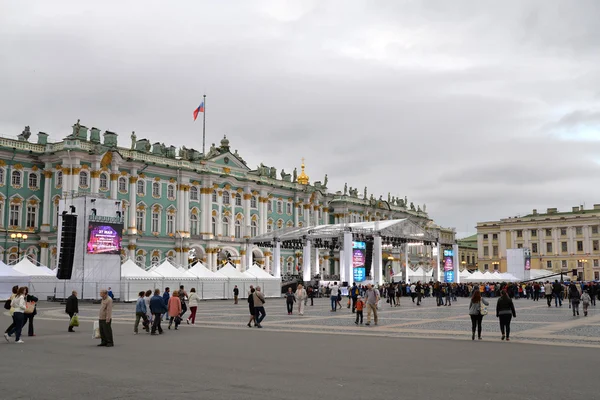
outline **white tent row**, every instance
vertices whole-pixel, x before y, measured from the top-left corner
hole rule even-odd
[[[479,271],[475,271],[475,272],[466,276],[461,275],[461,279],[467,282],[515,282],[519,279],[509,273],[500,273],[495,271],[492,273],[488,271],[482,273]]]

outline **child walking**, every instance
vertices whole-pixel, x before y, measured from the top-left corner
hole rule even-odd
[[[358,325],[359,323],[359,318],[361,326],[363,323],[363,309],[365,304],[363,299],[360,295],[357,297],[356,306],[356,315],[355,324]]]

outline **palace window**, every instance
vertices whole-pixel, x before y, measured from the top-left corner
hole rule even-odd
[[[484,256],[487,257],[489,256],[489,247],[486,246],[483,248],[484,252]]]
[[[523,236],[523,232],[522,230],[518,230],[516,231],[517,235],[518,238],[522,238]]]
[[[273,201],[269,200],[267,202],[267,210],[268,212],[272,212],[273,211],[273,207],[272,202]]]
[[[538,253],[538,244],[536,243],[532,243],[532,253]]]
[[[87,172],[83,171],[82,170],[79,174],[79,187],[83,188],[87,188],[88,186],[88,176]]]
[[[160,213],[156,211],[153,211],[151,217],[151,232],[155,233],[156,232],[160,232]]]
[[[242,225],[240,220],[236,220],[234,225],[235,231],[235,238],[241,238],[242,236]]]
[[[230,204],[230,196],[229,192],[225,191],[223,191],[223,204],[228,205]]]
[[[136,255],[136,264],[141,267],[143,268],[147,267],[145,265],[146,260],[146,256],[143,254],[140,254]]]
[[[22,176],[20,171],[13,171],[11,175],[12,177],[12,178],[11,182],[12,186],[16,186],[20,187],[22,184]]]
[[[519,249],[523,248],[523,244],[522,243],[518,243],[517,246],[518,250]]]
[[[258,225],[257,221],[253,221],[255,220],[251,221],[251,236],[254,237],[258,235]]]
[[[484,234],[483,237],[484,240],[487,240],[488,238],[488,234]]]
[[[0,168],[0,184],[4,184],[5,170],[4,168]]]
[[[550,260],[549,259],[546,263],[547,270],[548,269],[552,269],[552,261]]]
[[[37,189],[38,187],[38,175],[34,173],[30,173],[29,176],[29,188],[32,189]]]
[[[160,183],[158,182],[153,182],[152,187],[152,196],[156,198],[159,198],[161,194],[160,191]]]
[[[191,230],[190,234],[193,235],[198,235],[198,215],[196,214],[191,214],[190,217],[190,230]]]
[[[583,252],[583,241],[577,241],[577,251],[579,252]]]
[[[484,264],[484,270],[487,270],[485,271],[489,270],[489,265],[488,264]]]
[[[599,265],[599,261],[598,259],[594,259],[593,261],[593,265],[594,267],[598,267]]]
[[[26,227],[29,228],[35,228],[37,225],[37,211],[38,207],[33,205],[29,205],[27,206]]]
[[[190,200],[194,201],[198,201],[198,191],[197,187],[193,186],[191,186],[190,189]]]
[[[582,227],[576,227],[576,235],[582,235],[583,231],[582,233]]]
[[[227,217],[223,217],[222,221],[223,225],[223,235],[224,237],[228,237],[229,235],[229,220]]]
[[[213,235],[216,235],[216,218],[214,217],[212,217],[211,222],[211,230]]]
[[[237,206],[241,206],[242,204],[242,198],[241,194],[237,193],[235,196],[235,205]]]
[[[292,203],[288,202],[287,204],[286,202],[286,213],[290,215],[292,214]]]
[[[252,196],[251,199],[251,208],[257,208],[257,200],[256,196]]]
[[[269,233],[273,231],[273,222],[272,220],[268,220],[267,225],[267,232]]]
[[[599,230],[598,225],[594,225],[593,227],[592,225],[592,234],[594,234],[595,235],[599,233]]]
[[[137,181],[137,194],[140,196],[145,196],[146,192],[145,180],[141,179]]]
[[[128,192],[127,191],[127,179],[124,177],[120,177],[118,181],[118,186],[119,192],[124,193]]]
[[[600,250],[599,245],[599,241],[597,240],[593,240],[592,243],[593,251],[597,252],[598,251]]]
[[[160,261],[160,257],[156,254],[151,257],[151,265],[154,266],[159,265]]]
[[[105,173],[101,173],[99,179],[99,188],[102,190],[108,190],[108,174]]]
[[[496,257],[498,256],[498,246],[493,246],[493,256]]]
[[[553,249],[552,243],[551,242],[547,242],[546,245],[546,250],[547,254],[548,254],[552,253]]]
[[[174,214],[167,213],[167,233],[170,234],[174,234],[175,232],[175,227]]]
[[[7,225],[12,226],[20,226],[20,217],[21,205],[19,204],[10,204],[9,224]]]
[[[57,171],[56,174],[56,187],[61,187],[63,183],[63,175],[62,171]]]
[[[547,237],[551,237],[552,235],[552,231],[551,229],[547,229],[546,228],[545,233]]]
[[[137,210],[136,213],[136,228],[139,232],[143,232],[145,229],[144,230],[145,214],[145,210]]]
[[[535,230],[531,230],[531,236],[533,237],[537,237],[537,230],[533,229]]]
[[[566,242],[561,242],[561,251],[563,252],[567,252],[568,250],[568,243]]]
[[[170,184],[169,186],[168,184],[167,195],[168,199],[173,200],[175,199],[175,189],[174,185]]]
[[[561,260],[561,268],[563,269],[567,269],[567,260]]]
[[[212,202],[216,203],[218,201],[217,198],[217,191],[215,190],[213,190],[212,195]]]
[[[498,238],[498,234],[493,234],[492,237],[493,240],[497,240]]]
[[[561,228],[560,231],[561,236],[566,236],[567,234],[567,229],[565,228]]]
[[[277,204],[277,212],[278,214],[282,214],[283,212],[283,205],[282,201],[278,201]]]

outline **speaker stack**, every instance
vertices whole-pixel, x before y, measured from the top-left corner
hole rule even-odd
[[[62,224],[61,237],[60,250],[58,264],[57,278],[63,280],[70,280],[72,274],[75,248],[77,228],[77,215],[71,214],[62,214]]]
[[[366,276],[371,276],[372,261],[373,253],[373,241],[368,240],[366,243],[365,265],[365,272]]]

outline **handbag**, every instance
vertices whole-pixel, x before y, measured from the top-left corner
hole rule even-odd
[[[79,322],[77,314],[74,314],[70,321],[69,326],[72,327],[79,327]]]
[[[35,302],[31,301],[26,303],[26,307],[24,311],[25,314],[33,314],[35,310]]]
[[[483,316],[487,315],[488,313],[487,307],[484,303],[480,301],[480,314]]]
[[[92,338],[95,339],[101,339],[99,324],[99,321],[94,321],[93,328]]]
[[[4,309],[9,310],[10,310],[11,306],[11,299],[9,299],[5,301],[4,305]]]

